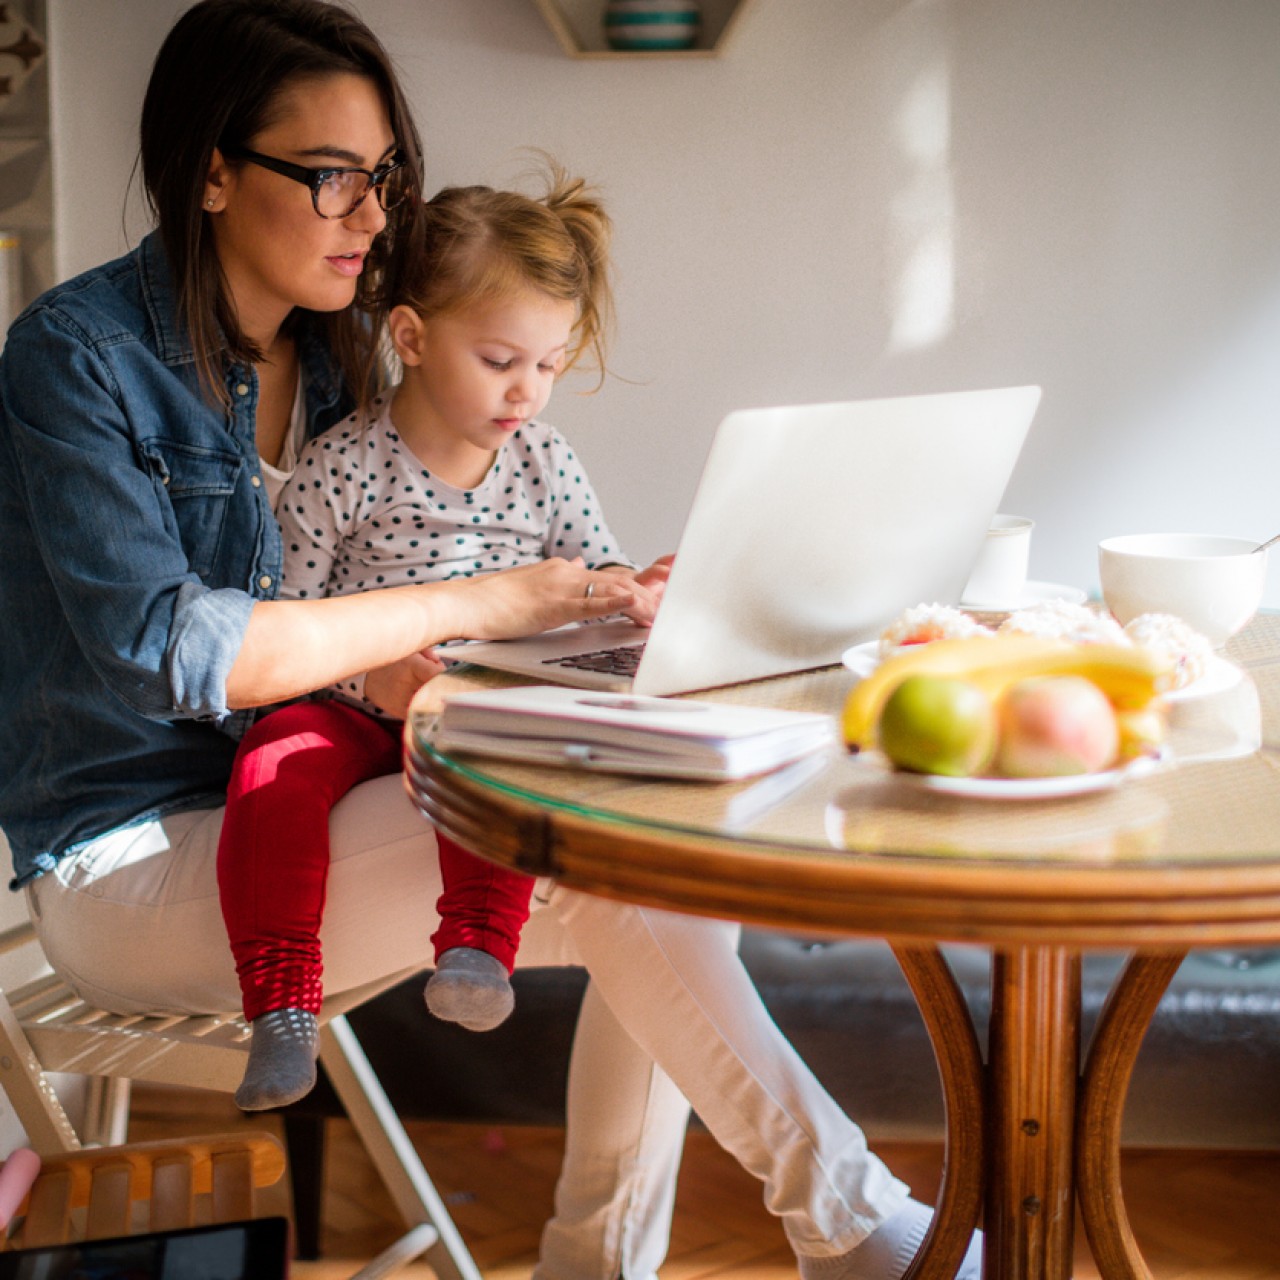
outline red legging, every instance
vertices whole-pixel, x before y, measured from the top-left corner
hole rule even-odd
[[[283,1007],[319,1012],[322,996],[319,930],[324,906],[329,857],[329,817],[331,809],[354,785],[400,769],[400,724],[380,721],[340,702],[293,703],[262,718],[245,734],[233,767],[217,858],[220,898],[248,1020]],[[438,907],[442,923],[431,939],[437,956],[454,946],[484,949],[512,970],[532,890],[533,878],[479,860],[442,835],[437,835],[443,890]]]

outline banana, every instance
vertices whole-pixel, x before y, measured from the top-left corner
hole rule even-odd
[[[1173,669],[1150,650],[1134,646],[1103,644],[1084,644],[1014,635],[946,639],[908,647],[887,659],[851,690],[843,709],[842,730],[846,744],[854,751],[873,746],[880,713],[890,694],[907,675],[924,674],[962,679],[978,685],[995,701],[1013,684],[1038,676],[1074,674],[1088,678],[1103,691],[1119,711],[1141,710],[1173,684]]]

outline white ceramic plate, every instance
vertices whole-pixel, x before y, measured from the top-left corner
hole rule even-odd
[[[1233,687],[1243,679],[1243,670],[1228,659],[1219,655],[1215,655],[1210,658],[1204,674],[1200,678],[1183,688],[1171,691],[1164,696],[1171,702],[1189,699],[1223,692]]]
[[[1069,585],[1038,581],[1028,581],[1019,597],[1012,601],[992,602],[962,599],[959,605],[961,609],[994,612],[1010,612],[1050,600],[1064,600],[1075,605],[1087,602],[1087,592],[1081,588]]]
[[[1168,755],[1157,758],[1145,758],[1137,760],[1122,768],[1097,773],[1059,777],[1021,779],[976,777],[960,778],[900,772],[893,775],[925,790],[984,800],[1019,801],[1065,798],[1113,789],[1124,782],[1153,773],[1168,763]]]
[[[871,674],[879,664],[879,643],[876,639],[855,645],[844,651],[841,659],[844,666],[862,679]]]

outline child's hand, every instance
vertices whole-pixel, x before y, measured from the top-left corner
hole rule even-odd
[[[366,674],[364,688],[366,698],[389,715],[401,719],[405,718],[410,702],[421,686],[445,670],[445,665],[430,648],[385,666],[371,670]]]
[[[623,615],[638,625],[647,626],[652,624],[663,595],[674,559],[671,554],[661,557],[645,569],[634,571],[621,568],[607,570],[630,577],[634,586],[635,600],[632,606],[622,610]]]

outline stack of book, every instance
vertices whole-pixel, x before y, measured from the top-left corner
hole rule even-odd
[[[833,747],[838,742],[834,718],[825,714],[721,704],[706,701],[613,694],[554,686],[531,686],[454,695],[446,701],[435,729],[433,744],[445,751],[474,753],[514,760],[656,776],[716,780],[738,779],[765,773],[810,754]]]

